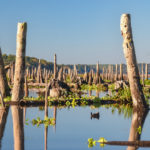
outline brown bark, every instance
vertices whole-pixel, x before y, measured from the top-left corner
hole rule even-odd
[[[140,82],[140,78],[137,64],[135,52],[133,40],[132,33],[131,25],[130,16],[129,14],[123,14],[121,17],[121,31],[123,38],[123,44],[124,54],[126,59],[127,67],[128,76],[129,80],[131,93],[133,102],[133,107],[138,108],[140,107],[147,108],[147,105],[145,99]]]
[[[5,71],[4,66],[4,64],[2,56],[1,49],[0,50],[0,90],[3,98],[4,97],[11,95],[10,94],[10,88],[9,88],[7,80]]]
[[[54,56],[54,79],[57,79],[57,62],[56,53]]]
[[[148,64],[145,64],[145,79],[148,80]]]
[[[24,133],[23,118],[23,109],[21,109],[17,106],[11,106],[12,114],[13,121],[13,125],[14,141],[14,150],[24,150]]]
[[[118,64],[116,64],[116,73],[115,80],[118,81]]]
[[[124,65],[120,64],[120,80],[123,80],[123,66]]]
[[[0,150],[1,148],[1,143],[5,129],[5,127],[7,120],[8,113],[9,111],[9,107],[6,107],[4,110],[1,106],[0,109]]]
[[[12,101],[19,101],[23,98],[24,94],[24,82],[25,66],[25,57],[26,41],[26,35],[27,27],[27,23],[18,23],[17,40],[16,58],[15,69],[14,84],[12,94]]]
[[[28,97],[28,93],[29,93],[28,89],[27,76],[25,76],[25,97]]]

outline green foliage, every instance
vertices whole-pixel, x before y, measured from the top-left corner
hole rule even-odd
[[[104,147],[106,142],[108,141],[104,138],[102,137],[100,137],[99,140],[95,141],[97,140],[93,140],[93,138],[89,138],[88,141],[88,147],[91,148],[94,146],[96,146],[96,143],[100,143],[100,147]]]
[[[146,85],[150,85],[150,80],[145,80],[144,83]]]
[[[140,125],[137,129],[137,131],[140,135],[142,131],[142,127]]]
[[[12,101],[11,100],[11,96],[8,96],[4,98],[4,102]]]
[[[38,126],[42,124],[44,124],[46,126],[53,125],[51,126],[55,125],[55,119],[53,118],[49,118],[47,117],[46,116],[44,120],[41,120],[40,117],[37,117],[37,119],[33,119],[32,122],[33,125],[37,125]]]

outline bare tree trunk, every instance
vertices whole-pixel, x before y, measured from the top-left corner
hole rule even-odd
[[[57,79],[57,62],[56,53],[54,56],[54,79]]]
[[[142,78],[141,76],[143,87],[144,85],[144,64],[142,62],[141,66],[142,64]]]
[[[129,80],[131,93],[133,102],[133,107],[138,108],[140,107],[147,108],[147,105],[145,99],[140,82],[140,78],[137,64],[135,52],[133,40],[132,35],[131,23],[130,19],[130,15],[128,14],[123,14],[121,17],[121,22],[120,27],[121,25],[121,31],[123,38],[123,44],[124,54],[126,59],[127,67],[128,76]]]
[[[12,95],[12,101],[19,101],[23,98],[24,94],[24,82],[25,66],[25,56],[26,42],[26,38],[27,24],[25,23],[18,23],[17,40],[16,58],[15,69],[14,83]]]
[[[120,64],[120,80],[123,80],[123,66],[124,65]]]
[[[28,93],[29,93],[28,89],[27,76],[25,76],[25,97],[28,97]]]
[[[9,88],[7,80],[5,71],[4,66],[4,64],[2,56],[1,49],[0,50],[0,90],[3,98],[4,97],[11,95],[10,94],[10,88]]]
[[[148,80],[148,64],[145,64],[145,79]]]
[[[116,73],[115,80],[118,81],[118,64],[116,64]]]

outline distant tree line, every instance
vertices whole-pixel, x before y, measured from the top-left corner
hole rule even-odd
[[[84,73],[85,71],[85,67],[86,65],[86,69],[88,73],[91,69],[93,69],[95,73],[96,71],[96,64],[76,64],[76,66],[79,74],[80,73]],[[39,62],[39,59],[35,57],[32,57],[26,56],[26,67],[32,68],[33,67],[37,67]],[[13,62],[15,62],[15,55],[9,54],[10,55],[4,54],[3,53],[3,58],[5,65],[7,65]],[[44,68],[48,69],[53,70],[53,62],[49,62],[43,59],[40,59],[42,69],[43,68]],[[108,68],[109,65],[113,65],[113,69],[115,74],[115,64],[100,64],[100,71],[102,74],[103,67]],[[74,67],[74,65],[72,64],[58,64],[58,69],[63,66],[66,66],[71,68],[72,70]],[[126,73],[126,66],[127,65],[123,64],[123,72]],[[142,64],[140,64],[142,63],[138,64],[140,72],[141,74],[141,70]],[[145,71],[145,64],[143,66]],[[148,71],[150,74],[150,69]],[[148,65],[150,68],[149,64]],[[119,72],[119,67],[118,70]]]

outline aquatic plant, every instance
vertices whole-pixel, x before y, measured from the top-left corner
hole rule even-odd
[[[4,102],[12,101],[11,100],[11,96],[8,96],[4,98]]]
[[[90,148],[97,145],[96,144],[96,143],[100,143],[100,147],[104,147],[105,146],[105,142],[107,142],[107,140],[105,138],[101,137],[100,137],[98,141],[97,139],[97,141],[92,138],[89,138],[88,141],[88,147]]]
[[[32,122],[33,125],[37,125],[38,126],[42,124],[44,124],[46,126],[53,125],[51,126],[55,125],[55,119],[53,118],[49,118],[47,117],[46,116],[44,120],[41,120],[40,117],[37,117],[37,119],[33,119]]]

